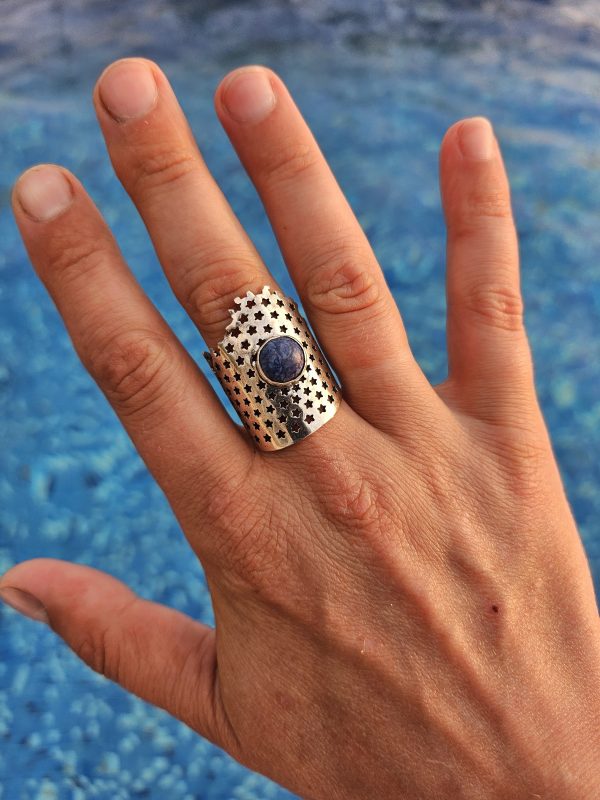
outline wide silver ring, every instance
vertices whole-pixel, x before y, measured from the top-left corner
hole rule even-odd
[[[235,308],[229,310],[231,318],[222,341],[204,355],[256,446],[267,451],[282,449],[305,438],[317,430],[334,416],[341,402],[341,390],[318,345],[293,300],[265,286],[259,294],[249,292],[243,297],[235,298]]]

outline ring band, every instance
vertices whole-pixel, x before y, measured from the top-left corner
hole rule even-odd
[[[246,296],[235,298],[236,308],[229,310],[231,320],[226,328],[224,337],[215,348],[203,354],[258,448],[269,451],[282,449],[310,435],[334,416],[341,402],[341,390],[306,322],[300,314],[294,301],[265,286],[260,293],[247,292]]]

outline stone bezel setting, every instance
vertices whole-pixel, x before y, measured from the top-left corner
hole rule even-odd
[[[255,363],[256,369],[262,379],[273,386],[289,386],[301,380],[307,368],[307,360],[305,351],[302,345],[302,341],[294,335],[286,333],[269,337],[263,342],[258,349],[255,356]],[[279,339],[290,339],[297,343],[303,356],[303,363],[302,368],[298,374],[293,378],[289,380],[281,382],[276,381],[269,377],[264,371],[260,362],[260,356],[263,349],[270,343]]]

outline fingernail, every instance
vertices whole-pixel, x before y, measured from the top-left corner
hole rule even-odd
[[[108,67],[101,77],[99,83],[99,94],[103,104],[109,113],[118,121],[124,121],[142,117],[148,113],[155,105],[158,97],[158,89],[151,69],[148,64],[141,61],[125,60],[116,63]]]
[[[246,68],[233,74],[226,83],[222,95],[222,101],[230,115],[239,122],[246,123],[258,123],[267,117],[275,107],[276,97],[267,72],[260,68]]]
[[[48,624],[49,620],[48,615],[44,606],[40,601],[28,592],[22,590],[14,587],[4,587],[0,589],[0,599],[15,610],[28,618]]]
[[[67,209],[73,201],[73,191],[70,183],[61,169],[51,165],[44,165],[27,170],[19,179],[15,187],[16,196],[25,213],[36,221],[47,221],[56,217]]]
[[[472,160],[481,161],[489,160],[493,156],[494,140],[494,136],[492,127],[490,123],[486,118],[480,117],[474,117],[463,122],[460,126],[458,132],[458,139],[460,148],[464,157]]]

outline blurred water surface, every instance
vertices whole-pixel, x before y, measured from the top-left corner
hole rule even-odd
[[[21,170],[37,161],[60,161],[78,174],[102,209],[139,279],[191,351],[198,357],[203,344],[167,290],[143,227],[110,169],[91,106],[90,93],[97,74],[110,59],[134,53],[158,59],[173,82],[211,168],[279,280],[291,290],[264,213],[214,117],[211,93],[225,70],[245,62],[263,62],[280,72],[295,94],[375,248],[404,315],[415,353],[434,382],[445,376],[443,230],[437,186],[437,150],[445,128],[460,116],[485,113],[493,120],[506,155],[521,241],[527,321],[536,361],[538,387],[562,471],[598,586],[600,582],[600,332],[600,160],[598,151],[600,30],[599,2],[420,2],[343,0],[212,2],[1,0],[0,16],[0,571],[32,555],[63,557],[104,568],[130,583],[138,592],[210,621],[210,606],[202,577],[166,505],[95,386],[80,367],[54,309],[29,268],[9,210],[10,185]],[[242,768],[180,724],[88,671],[50,632],[0,609],[0,799],[165,798],[169,800],[283,798],[288,794]]]

